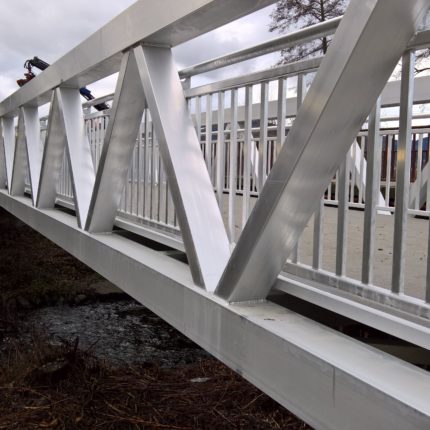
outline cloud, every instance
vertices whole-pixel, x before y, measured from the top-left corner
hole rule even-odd
[[[0,19],[0,101],[17,90],[16,80],[23,77],[23,65],[26,59],[37,56],[50,63],[54,62],[133,3],[135,0],[117,0],[113,1],[99,0],[75,0],[71,2],[52,0],[16,0],[2,2],[2,11]],[[212,58],[231,52],[274,37],[268,30],[269,17],[271,6],[220,28],[174,48],[174,55],[179,69]],[[269,67],[277,61],[274,55],[272,60],[259,59],[210,73],[205,76],[196,77],[194,82],[198,84],[228,77],[260,68]],[[96,97],[114,91],[116,79],[115,75],[90,86]]]
[[[184,68],[214,58],[228,54],[268,40],[275,37],[269,30],[270,14],[274,6],[272,5],[219,28],[174,48],[173,52],[179,68]],[[270,55],[262,57],[208,73],[203,77],[195,77],[196,81],[204,83],[227,78],[269,67],[275,64],[279,58],[279,54],[270,54]]]

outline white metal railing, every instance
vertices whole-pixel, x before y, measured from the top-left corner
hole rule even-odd
[[[321,62],[321,58],[306,60],[199,87],[191,87],[190,78],[194,75],[277,50],[279,44],[303,42],[323,32],[329,34],[334,32],[340,19],[310,30],[301,31],[293,37],[283,37],[271,45],[264,44],[180,71],[180,76],[187,80],[185,93],[205,161],[232,246],[237,242],[253,207],[275,162],[308,88]],[[382,300],[378,288],[368,281],[363,284],[361,279],[348,278],[343,267],[346,238],[342,232],[346,227],[346,213],[349,208],[366,209],[366,190],[369,186],[378,191],[377,203],[373,202],[371,210],[380,213],[393,214],[398,201],[404,199],[408,189],[406,214],[430,216],[430,195],[428,159],[428,144],[430,129],[425,128],[408,131],[412,144],[407,153],[407,164],[411,161],[410,179],[397,182],[399,130],[381,130],[378,122],[377,133],[382,143],[378,153],[380,175],[370,183],[366,178],[368,158],[368,131],[360,132],[347,157],[346,170],[337,172],[321,199],[321,203],[314,217],[313,252],[311,263],[304,264],[300,257],[300,240],[286,267],[288,271],[309,279],[321,279],[327,283],[327,276],[342,279],[342,285],[347,285],[350,291],[357,290],[357,285],[373,293],[367,295],[385,303],[396,303],[403,309],[411,304],[408,296],[400,297],[385,291]],[[174,245],[181,247],[179,226],[149,109],[145,109],[116,219],[118,225],[136,230],[138,226],[172,236]],[[90,112],[95,103],[112,101],[113,94],[84,104],[86,134],[90,145],[94,171],[98,169],[110,112]],[[322,226],[324,222],[323,204],[338,206],[340,226],[337,233],[336,246],[337,259],[336,268],[331,271],[324,270],[322,264]],[[59,202],[72,207],[74,194],[73,185],[69,172],[69,163],[65,154],[57,189]],[[382,105],[392,106],[393,83],[388,85],[382,96]],[[47,119],[43,119],[41,142],[46,138]],[[414,312],[423,311],[420,303],[414,302]],[[293,95],[286,84],[295,81]],[[426,301],[430,300],[429,286],[426,286]],[[399,123],[405,125],[405,120],[401,115]],[[419,48],[424,43],[420,37]],[[365,254],[362,259],[371,258]]]
[[[430,77],[414,78],[414,50],[430,47],[430,31],[417,28],[430,6],[430,0],[369,0],[364,8],[360,0],[352,0],[338,29],[339,19],[290,34],[180,71],[176,69],[171,48],[270,4],[274,0],[198,0],[187,2],[141,0],[0,104],[1,133],[0,170],[0,204],[101,273],[249,379],[318,428],[386,428],[428,428],[430,409],[426,402],[429,374],[375,350],[325,327],[309,309],[301,309],[291,295],[429,350],[430,346],[430,266],[428,228],[430,192],[428,144],[430,128],[414,128],[413,105],[430,103]],[[310,59],[195,87],[192,76],[336,32],[325,58]],[[117,82],[110,109],[101,113],[90,112],[98,100],[82,105],[78,89],[119,71]],[[398,125],[394,130],[381,128],[381,109],[400,106]],[[143,246],[130,234],[113,230],[117,226],[186,252],[187,267],[183,255],[145,241]],[[416,295],[407,288],[407,262],[414,261]],[[387,82],[401,55],[403,59],[401,81]],[[49,118],[40,125],[38,107],[51,101]],[[385,250],[379,250],[378,237],[380,225],[389,233]],[[65,214],[53,209],[56,203],[75,210],[75,214]],[[350,228],[353,219],[360,226],[354,238]],[[359,410],[367,410],[357,421],[349,419]],[[383,280],[377,271],[388,266]],[[415,220],[412,215],[425,215],[427,220]],[[339,391],[348,402],[337,402]]]
[[[244,136],[245,130],[238,120],[235,125],[228,123],[224,124],[223,149],[220,149],[219,135],[215,125],[211,133],[206,132],[207,124],[202,125],[207,117],[205,113],[200,113],[200,134],[201,148],[206,161],[210,152],[210,175],[220,206],[223,211],[226,228],[234,228],[234,236],[230,236],[233,243],[237,240],[244,225],[243,211],[240,210],[244,203],[250,207],[254,204],[259,195],[260,190],[275,161],[278,127],[268,124],[276,122],[277,118],[268,121],[266,128],[265,148],[261,147],[260,125],[252,127],[251,144],[252,151],[245,155],[244,149],[245,141]],[[165,171],[162,164],[158,145],[149,113],[147,112],[141,125],[120,207],[118,211],[118,223],[123,220],[174,235],[180,235],[180,233]],[[428,141],[430,129],[421,128],[414,130],[411,136],[411,194],[409,214],[429,217],[429,207],[426,200],[418,202],[417,193],[425,198],[428,194]],[[380,197],[375,209],[384,214],[393,214],[395,209],[398,130],[380,131],[381,142]],[[368,132],[363,130],[359,135],[350,150],[350,175],[347,186],[348,190],[348,208],[365,209],[366,167]],[[101,113],[90,113],[86,115],[86,129],[91,148],[95,169],[98,165],[109,116],[107,112]],[[58,188],[59,200],[73,206],[73,191],[68,168],[66,156]],[[294,255],[288,265],[290,271],[305,276],[315,278],[315,270],[320,271],[323,265],[302,262],[298,255]],[[324,194],[324,204],[331,206],[339,206],[339,174],[338,172]],[[244,172],[247,162],[249,166],[249,193],[244,192],[245,181]],[[348,278],[344,278],[342,283],[351,289],[357,282],[354,278],[348,284]],[[236,153],[236,162],[235,171],[231,169],[231,153]],[[209,137],[211,142],[211,148],[209,152],[206,143]],[[322,256],[316,256],[312,261],[321,261]],[[235,151],[231,146],[232,141],[237,143]],[[217,163],[223,160],[223,165],[219,169]],[[314,237],[316,244],[323,239]],[[226,104],[226,109],[231,109],[231,105]],[[288,126],[283,133],[288,135]],[[148,121],[148,131],[146,131],[146,121]],[[381,285],[387,289],[390,285]],[[217,114],[216,109],[210,109]],[[42,126],[42,132],[47,128]]]

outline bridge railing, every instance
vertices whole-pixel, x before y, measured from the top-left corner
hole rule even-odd
[[[430,47],[430,31],[418,28],[430,6],[430,0],[366,0],[351,0],[344,17],[178,71],[171,48],[271,4],[274,0],[194,0],[190,2],[140,0],[0,104],[1,131],[0,172],[0,205],[92,267],[316,428],[350,429],[373,428],[429,428],[428,372],[410,364],[427,364],[430,345],[430,265],[428,249],[428,127],[415,128],[413,104],[430,104],[430,77],[414,77],[415,50]],[[194,87],[193,76],[336,32],[325,58],[313,58]],[[93,113],[89,102],[82,107],[79,89],[120,71],[109,111]],[[374,333],[377,328],[396,347],[407,342],[408,363],[400,353],[371,343],[365,336]],[[382,128],[381,110],[395,106],[401,110],[394,129]],[[343,336],[344,324],[361,327],[364,336]],[[408,288],[408,261],[415,261],[414,292]],[[379,250],[379,228],[391,232],[383,249]],[[401,57],[401,81],[388,81]],[[50,102],[49,117],[40,123],[39,107]],[[377,273],[382,267],[387,275],[383,282]],[[425,221],[412,218],[415,214],[427,216]],[[411,247],[411,228],[417,222]],[[58,210],[60,203],[73,211]],[[349,210],[359,204],[361,211]]]
[[[331,286],[375,303],[430,319],[430,277],[425,275],[421,297],[411,297],[404,291],[404,274],[406,219],[409,214],[429,216],[429,170],[427,166],[429,129],[412,130],[412,104],[430,100],[427,93],[413,95],[410,90],[393,96],[401,85],[413,85],[415,78],[404,72],[401,83],[389,82],[383,93],[373,121],[373,148],[369,149],[369,131],[360,132],[345,161],[322,196],[314,217],[311,261],[304,264],[300,257],[300,240],[285,267],[286,273],[297,275],[305,280],[314,280],[325,286]],[[206,167],[220,207],[231,246],[237,243],[273,167],[277,161],[283,145],[323,58],[313,58],[197,87],[192,86],[191,76],[275,51],[292,43],[300,43],[334,33],[341,19],[337,19],[287,36],[180,71],[179,75],[184,81],[184,92],[202,151]],[[168,176],[161,157],[153,120],[149,109],[145,107],[115,222],[117,226],[150,236],[180,249],[184,249]],[[375,242],[374,215],[382,212],[392,214],[398,219],[393,236],[393,276],[387,285],[375,286],[373,280]],[[364,209],[363,268],[360,280],[347,276],[347,212],[352,206]],[[95,173],[99,167],[111,112],[93,113],[90,107],[101,100],[84,104],[84,122]],[[323,241],[324,203],[338,206],[338,227],[335,240],[336,264],[330,271],[323,267]],[[74,207],[74,187],[69,158],[64,154],[56,198],[59,203]],[[398,130],[380,130],[380,107],[401,106]],[[428,31],[421,31],[408,48],[409,57],[415,49],[430,46]],[[41,128],[43,142],[50,119],[45,118]],[[406,157],[398,157],[400,145]],[[409,172],[399,178],[398,169]],[[29,172],[27,190],[31,193]],[[422,262],[428,272],[428,260]]]

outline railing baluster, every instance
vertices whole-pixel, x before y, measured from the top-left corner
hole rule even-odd
[[[278,81],[278,85],[277,118],[277,138],[276,143],[275,160],[278,156],[285,139],[285,128],[286,106],[286,95],[287,91],[286,86],[286,82],[285,78],[280,78]]]
[[[428,169],[427,170],[428,174],[427,178],[426,197],[426,211],[430,212],[430,168]],[[430,163],[430,134],[428,135],[429,143],[428,150],[427,163]]]
[[[168,225],[169,223],[169,207],[170,203],[169,196],[169,188],[168,184],[167,177],[164,167],[163,168],[163,179],[165,191],[165,224]]]
[[[205,127],[206,125],[205,148],[205,153],[206,163],[210,178],[213,184],[212,163],[212,95],[208,94],[206,97],[206,122]]]
[[[198,95],[195,99],[195,113],[196,131],[199,142],[201,142],[201,97],[199,96]]]
[[[350,173],[350,155],[349,151],[345,159],[340,168],[338,174],[338,181],[337,181],[339,190],[338,201],[338,212],[337,235],[336,264],[336,276],[346,276],[346,263],[347,251],[346,247],[347,243],[348,204]]]
[[[323,230],[324,208],[324,195],[320,200],[316,211],[314,215],[313,243],[313,253],[312,266],[314,270],[319,270],[322,266],[323,244],[322,237],[323,239]]]
[[[260,130],[259,153],[259,160],[258,183],[258,192],[262,192],[261,191],[266,180],[267,175],[268,137],[268,97],[269,83],[264,81],[261,85],[260,115]]]
[[[297,111],[298,112],[302,104],[304,96],[304,76],[305,75],[301,74],[297,76],[297,99],[296,103]],[[293,263],[297,264],[299,261],[299,256],[300,238],[293,250],[291,259]]]
[[[237,121],[238,99],[238,90],[234,88],[231,92],[231,122],[230,145],[230,155],[229,178],[229,201],[228,224],[229,238],[231,243],[235,242],[235,211],[236,187],[237,181],[236,177],[237,173],[237,158],[238,154],[237,147]]]
[[[387,159],[386,178],[385,199],[386,207],[390,207],[390,201],[391,181],[391,175],[392,153],[392,145],[394,141],[394,135],[388,135],[387,138]]]
[[[141,203],[141,185],[142,181],[141,174],[141,157],[142,141],[142,137],[143,125],[141,122],[139,129],[138,143],[137,154],[137,166],[138,170],[137,175],[137,217],[140,218],[141,214],[141,209],[140,211]]]
[[[356,147],[357,142],[354,142],[354,143],[351,148],[350,155],[351,153],[351,162],[350,166],[351,170],[351,177],[349,185],[350,185],[349,202],[350,203],[354,203],[355,201],[355,195],[356,173],[356,161],[357,156]]]
[[[361,151],[360,164],[360,173],[359,188],[359,192],[358,203],[361,204],[363,203],[363,183],[364,167],[364,163],[366,151],[366,140],[365,136],[361,136],[360,139],[360,143],[361,143],[360,147]]]
[[[393,257],[392,276],[392,292],[399,294],[404,293],[405,263],[405,247],[408,211],[409,199],[409,191],[411,163],[411,129],[414,85],[414,74],[415,54],[410,51],[403,54],[400,105],[399,136],[397,158],[396,191],[394,231]]]
[[[338,202],[339,198],[339,171],[337,171],[335,177],[335,201]]]
[[[147,186],[149,181],[148,178],[148,165],[147,167],[148,159],[149,133],[149,124],[148,109],[146,108],[144,112],[145,135],[144,140],[143,163],[143,203],[142,214],[143,218],[146,218],[147,208]]]
[[[225,94],[222,90],[218,95],[218,126],[216,154],[217,158],[216,167],[217,165],[216,176],[216,189],[218,202],[221,212],[223,208],[223,192],[224,188],[225,168],[225,134],[224,130],[225,126],[225,113],[224,109],[225,99]]]
[[[161,163],[160,148],[158,147],[157,155],[158,159],[158,164],[157,162],[158,167],[157,172],[157,180],[158,184],[157,195],[157,221],[159,221],[160,223],[161,217],[161,194],[162,182],[161,167]]]
[[[362,279],[363,284],[373,284],[374,251],[375,247],[375,234],[376,208],[380,191],[380,174],[381,164],[382,142],[380,134],[380,118],[381,100],[379,98],[374,109],[372,111],[369,120],[368,140],[367,149],[367,163],[366,180],[365,203],[364,225],[363,244]],[[364,158],[364,150],[362,154]]]
[[[251,160],[252,128],[252,85],[246,87],[245,98],[245,124],[243,150],[243,193],[242,216],[242,229],[245,225],[249,215],[250,193]]]
[[[415,180],[418,186],[417,187],[417,194],[415,200],[415,208],[416,210],[420,210],[421,206],[421,198],[422,176],[422,162],[423,140],[423,133],[420,133],[418,141],[417,159],[416,166],[416,175]]]
[[[132,158],[132,164],[133,172],[132,177],[131,198],[132,198],[131,213],[133,215],[137,215],[137,183],[138,161],[138,142],[137,142],[134,148]]]
[[[153,203],[154,191],[154,187],[155,167],[154,169],[155,161],[155,144],[154,125],[152,121],[151,123],[151,149],[150,170],[150,175],[151,179],[150,184],[150,211],[149,215],[151,220],[153,219],[154,212]]]

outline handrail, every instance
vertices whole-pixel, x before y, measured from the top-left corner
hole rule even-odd
[[[264,55],[275,52],[288,47],[314,40],[318,38],[334,34],[341,21],[342,16],[322,22],[270,40],[217,58],[209,60],[187,68],[180,71],[179,74],[181,78],[186,78],[211,71],[228,66]]]

